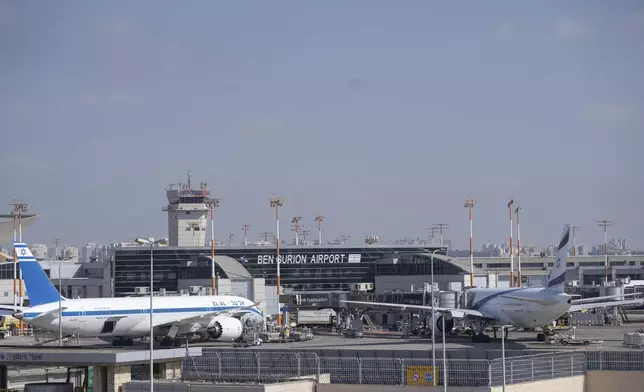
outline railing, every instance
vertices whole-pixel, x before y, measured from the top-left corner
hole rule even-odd
[[[432,373],[432,361],[424,359],[334,357],[319,356],[314,353],[282,352],[210,352],[201,357],[185,358],[182,364],[182,378],[187,381],[232,382],[256,382],[261,383],[282,381],[297,378],[312,378],[322,382],[349,384],[406,385],[431,385],[435,376],[438,385],[443,385],[446,379],[448,386],[478,387],[503,385],[503,359],[487,360],[449,359],[443,363],[442,359],[436,359],[436,367]],[[586,352],[577,352],[545,354],[505,358],[505,384],[510,384],[581,375],[596,365],[591,366]],[[620,370],[641,370],[644,365],[644,355],[639,351],[625,359],[632,362],[627,366],[616,366],[616,362],[610,362],[613,357],[604,352],[599,356],[612,364],[603,366],[605,371],[610,367]],[[590,359],[597,355],[597,352],[589,352]]]

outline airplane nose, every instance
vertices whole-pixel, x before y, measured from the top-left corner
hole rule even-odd
[[[13,317],[19,320],[23,320],[23,312],[19,311],[14,313],[13,312],[12,317]]]

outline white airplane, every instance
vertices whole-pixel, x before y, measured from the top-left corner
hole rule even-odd
[[[461,318],[473,328],[472,342],[486,342],[490,340],[489,336],[484,334],[487,325],[494,328],[505,326],[513,326],[519,328],[542,328],[568,313],[595,308],[644,303],[643,299],[629,300],[619,300],[606,302],[586,303],[593,300],[613,298],[622,296],[609,296],[573,301],[569,295],[564,293],[564,287],[566,279],[567,252],[570,236],[570,227],[566,226],[557,250],[557,259],[547,278],[547,288],[473,288],[466,291],[466,308],[449,308],[415,305],[342,300],[342,302],[371,306],[382,306],[405,309],[416,309],[426,311],[433,311],[437,331],[442,329],[442,317],[445,317],[445,327],[448,331],[452,329],[454,324],[454,318]],[[544,341],[546,336],[542,333],[537,335],[537,340]]]
[[[114,346],[132,345],[135,338],[149,337],[150,323],[150,297],[91,298],[83,299],[68,299],[61,296],[34,257],[25,243],[15,243],[14,245],[30,303],[30,307],[14,309],[12,305],[0,307],[4,314],[9,314],[34,326],[57,332],[62,319],[63,336],[97,337],[105,341],[111,341]],[[163,337],[161,346],[180,346],[180,341],[176,335],[199,335],[202,339],[237,340],[242,334],[244,322],[250,318],[252,322],[263,322],[263,313],[256,308],[257,304],[245,298],[233,296],[160,296],[153,299],[153,321],[154,335]],[[62,317],[59,319],[59,301],[62,308]]]

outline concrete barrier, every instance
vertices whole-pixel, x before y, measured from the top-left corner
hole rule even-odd
[[[640,371],[588,371],[586,375],[586,387],[585,392],[603,392],[607,391],[634,392],[644,392],[644,372]]]
[[[553,379],[536,381],[527,383],[521,383],[506,385],[505,390],[507,392],[541,392],[545,391],[552,392],[585,392],[585,376],[580,376],[566,377]],[[502,386],[498,386],[487,390],[491,392],[501,392],[504,390]]]
[[[426,386],[406,386],[384,385],[364,385],[342,384],[318,384],[315,392],[421,392],[440,392],[444,391],[443,386],[436,387]],[[490,392],[490,387],[454,387],[450,386],[448,389],[449,392]]]

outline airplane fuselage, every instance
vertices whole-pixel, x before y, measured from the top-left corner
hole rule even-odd
[[[507,289],[485,288],[468,289],[467,296],[467,308],[478,311],[487,317],[497,319],[488,325],[511,325],[523,328],[537,328],[548,324],[565,314],[571,306],[571,299],[569,295],[545,288],[511,288]]]
[[[142,297],[67,299],[61,301],[63,334],[87,337],[135,337],[148,336],[150,327],[150,297]],[[249,314],[255,317],[262,317],[261,312],[255,308],[253,302],[245,298],[233,296],[168,296],[168,297],[153,297],[153,324],[156,326],[180,321],[195,317],[206,316],[201,320],[183,325],[179,333],[199,332],[211,327],[215,318],[230,318],[230,315],[217,315],[213,312],[220,312],[245,306],[251,307],[237,312]],[[59,302],[53,302],[28,308],[23,311],[22,318],[31,325],[52,331],[59,331]],[[238,323],[221,323],[224,328],[228,325],[238,327]],[[207,313],[213,313],[212,317],[207,317]]]

